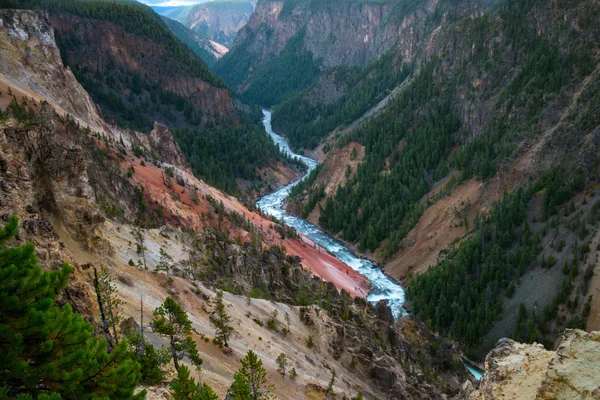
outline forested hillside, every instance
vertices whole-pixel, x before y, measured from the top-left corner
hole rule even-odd
[[[388,239],[383,257],[393,254],[399,247],[406,230],[413,226],[420,213],[418,200],[451,169],[460,171],[459,182],[474,176],[485,179],[495,174],[501,164],[508,164],[517,157],[516,146],[525,139],[534,139],[539,132],[536,126],[556,123],[543,111],[569,105],[570,96],[586,77],[594,72],[596,61],[588,50],[594,45],[592,30],[599,28],[593,25],[580,33],[576,33],[554,21],[558,29],[549,29],[539,36],[530,31],[525,21],[539,17],[541,4],[531,1],[526,3],[510,3],[495,16],[484,14],[479,19],[467,19],[449,28],[439,53],[421,66],[410,82],[381,114],[371,119],[343,138],[341,142],[356,141],[366,146],[366,157],[354,180],[329,200],[321,217],[322,224],[334,232],[341,232],[346,240],[360,243],[362,249],[374,251],[384,239]],[[589,109],[572,124],[583,135],[590,127],[588,120],[597,110]],[[453,43],[453,37],[462,38],[461,43],[469,43],[475,51]],[[483,108],[479,110],[472,108],[470,98],[482,102]],[[503,46],[494,43],[499,34],[504,40]],[[583,17],[576,9],[573,18]],[[570,36],[563,43],[559,39],[564,35]],[[362,209],[358,216],[351,210]],[[554,8],[557,18],[561,9]],[[456,145],[460,148],[449,156]]]
[[[197,126],[217,118],[236,119],[235,111],[226,93],[224,83],[212,74],[206,65],[183,43],[171,33],[160,17],[148,7],[134,2],[111,1],[39,0],[22,5],[31,8],[40,8],[50,11],[57,42],[60,48],[64,63],[70,67],[78,79],[102,108],[106,117],[113,118],[118,125],[139,130],[151,129],[155,120],[165,123],[183,123]],[[131,60],[121,58],[109,48],[111,42],[129,53]],[[201,95],[191,96],[190,92],[195,85]],[[222,100],[208,99],[214,94],[221,93]],[[187,80],[186,87],[178,82]]]
[[[257,170],[272,167],[278,163],[296,165],[281,154],[259,129],[253,119],[237,111],[222,80],[213,75],[204,62],[169,30],[161,18],[148,7],[138,3],[121,1],[37,0],[29,2],[15,3],[15,6],[48,10],[64,64],[69,66],[78,80],[101,108],[104,117],[123,128],[149,132],[157,121],[165,124],[172,129],[194,171],[210,184],[233,193],[246,195],[237,183],[238,178],[259,186],[263,178]],[[217,154],[220,162],[209,166],[197,160],[213,159]]]
[[[211,41],[193,32],[179,22],[166,17],[161,18],[169,29],[198,56],[210,67],[216,62],[218,57],[220,54]]]
[[[408,64],[398,67],[403,64],[391,52],[384,55],[376,61],[365,67],[337,67],[327,70],[317,82],[301,92],[276,106],[273,115],[273,123],[276,128],[287,135],[292,146],[299,148],[313,149],[319,144],[321,140],[338,127],[348,125],[358,119],[375,104],[383,99],[410,74],[412,67]]]
[[[253,15],[247,25],[239,31],[231,51],[216,64],[214,70],[235,90],[249,101],[268,107],[277,105],[314,86],[322,90],[324,98],[339,97],[335,92],[344,92],[366,78],[367,72],[360,69],[375,61],[393,46],[398,37],[398,30],[405,13],[410,7],[407,3],[390,0],[374,2],[366,1],[356,1],[340,2],[336,0],[316,1],[278,1],[266,0],[258,3]],[[312,97],[306,100],[310,105],[294,106],[301,111],[300,116],[303,121],[316,115],[317,111],[306,108],[332,106],[334,101],[325,102],[317,107]],[[368,98],[378,98],[373,92],[366,88]],[[359,94],[348,95],[356,99]],[[333,125],[331,120],[325,126]],[[376,82],[385,78],[377,77]],[[374,68],[382,67],[383,62]],[[338,115],[335,119],[344,119]]]
[[[598,174],[595,158],[600,110],[597,96],[593,94],[600,80],[595,37],[599,34],[598,11],[592,1],[547,2],[533,0],[500,2],[491,7],[481,3],[479,14],[442,19],[442,14],[434,10],[426,22],[438,26],[415,52],[412,63],[400,58],[404,71],[396,82],[380,86],[387,89],[400,82],[398,92],[380,112],[358,125],[343,129],[365,111],[358,98],[326,106],[311,104],[310,90],[275,109],[274,119],[297,147],[310,147],[338,128],[324,147],[335,155],[351,142],[365,147],[365,159],[332,196],[324,198],[320,186],[296,195],[304,216],[318,208],[320,225],[379,261],[392,262],[406,254],[405,248],[432,248],[436,235],[448,230],[462,231],[448,249],[438,248],[438,264],[409,285],[410,302],[415,312],[433,328],[462,341],[476,357],[486,353],[498,337],[504,335],[551,344],[565,326],[585,327],[595,300],[588,287],[595,268],[583,266],[582,243],[593,245],[597,231],[594,214],[583,199],[593,197]],[[463,186],[477,181],[484,182],[474,198],[456,200],[453,209],[436,211],[453,215],[452,225],[435,225],[430,234],[414,243],[414,229],[428,209]],[[565,218],[552,219],[556,206],[568,203],[572,197],[581,211],[578,217],[568,217],[573,211],[558,211]],[[526,272],[545,275],[543,289],[534,289],[522,278]],[[355,103],[357,111],[345,120],[336,104],[351,110]],[[411,281],[413,265],[396,277]],[[548,267],[560,268],[566,259],[565,279]],[[364,103],[373,104],[386,94],[386,90]],[[566,245],[573,252],[574,262],[561,250]],[[545,298],[524,293],[547,290]],[[553,240],[546,238],[551,225],[556,232]],[[582,230],[578,238],[567,233]],[[486,210],[474,217],[478,206]],[[296,104],[300,118],[293,118]],[[421,272],[431,265],[418,266]],[[436,5],[443,10],[447,2]],[[405,240],[410,231],[411,242]]]
[[[299,31],[291,38],[287,42],[285,47],[277,58],[270,63],[263,65],[259,71],[255,73],[255,77],[243,94],[243,98],[252,103],[266,107],[270,107],[281,102],[298,91],[311,84],[320,72],[320,60],[313,60],[313,54],[303,49],[304,31]],[[243,83],[240,79],[251,66],[250,61],[246,62],[243,53],[236,47],[236,52],[224,56],[222,61],[215,65],[215,72],[224,77],[228,83],[234,87]]]

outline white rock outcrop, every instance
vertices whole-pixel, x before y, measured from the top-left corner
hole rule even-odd
[[[548,351],[538,344],[521,344],[509,339],[501,339],[485,359],[485,373],[478,390],[472,392],[469,397],[472,400],[511,399],[527,400],[572,399],[600,399],[600,332],[586,332],[579,330],[566,330],[556,351]]]

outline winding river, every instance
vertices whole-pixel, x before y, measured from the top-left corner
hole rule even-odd
[[[405,295],[403,287],[388,277],[368,260],[358,257],[345,246],[318,227],[296,216],[290,215],[285,211],[284,204],[292,188],[307,177],[319,165],[316,161],[308,157],[299,155],[292,152],[286,139],[273,131],[271,124],[271,112],[263,110],[263,123],[266,132],[280,149],[294,158],[299,160],[308,167],[306,174],[297,180],[260,199],[257,203],[258,208],[268,215],[274,216],[329,251],[333,255],[347,265],[368,278],[373,289],[366,299],[374,304],[381,300],[385,300],[390,307],[396,319],[404,313],[403,306]]]
[[[304,176],[299,179],[260,199],[257,203],[258,208],[269,215],[274,216],[321,246],[327,250],[337,258],[350,267],[367,277],[373,289],[366,299],[374,304],[381,300],[385,300],[390,307],[395,319],[405,313],[403,306],[405,295],[403,287],[388,277],[377,267],[368,260],[357,256],[345,246],[318,227],[301,218],[288,214],[285,210],[285,201],[289,196],[292,188],[308,177],[318,164],[315,160],[305,156],[298,155],[291,150],[286,139],[273,131],[271,123],[271,112],[263,109],[263,124],[266,132],[274,142],[285,153],[305,164],[308,168]],[[482,376],[482,371],[470,364],[464,363],[471,374],[479,381]]]

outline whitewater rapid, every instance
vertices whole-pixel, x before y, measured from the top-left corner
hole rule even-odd
[[[318,227],[298,217],[287,214],[284,208],[285,201],[289,196],[292,188],[309,176],[318,165],[316,161],[308,157],[296,154],[291,150],[287,141],[284,137],[274,132],[271,125],[271,113],[263,109],[263,124],[266,132],[274,142],[283,152],[305,164],[308,168],[306,173],[303,177],[284,187],[263,197],[256,203],[258,208],[267,214],[275,217],[285,224],[294,228],[299,232],[318,244],[351,268],[366,276],[373,288],[366,300],[374,304],[381,300],[385,300],[390,307],[395,318],[399,317],[405,312],[402,306],[405,300],[404,288],[384,274],[381,270],[368,260],[358,257],[341,243],[330,236]]]

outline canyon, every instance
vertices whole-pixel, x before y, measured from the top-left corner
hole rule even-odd
[[[199,348],[205,360],[203,379],[221,395],[227,392],[234,364],[251,347],[262,357],[280,398],[310,397],[323,392],[332,370],[337,370],[336,393],[361,393],[369,397],[410,395],[439,397],[445,392],[452,393],[469,376],[460,363],[460,353],[453,345],[427,332],[421,323],[408,317],[396,326],[389,310],[383,303],[373,306],[360,299],[371,290],[366,280],[333,257],[311,246],[311,241],[286,231],[279,223],[195,178],[166,127],[157,123],[148,135],[119,128],[100,120],[88,122],[87,110],[63,111],[70,103],[50,85],[58,79],[73,86],[74,105],[90,98],[60,61],[48,19],[42,12],[2,11],[2,46],[17,51],[30,45],[29,55],[39,55],[40,65],[55,65],[52,81],[45,80],[49,75],[38,76],[37,87],[51,86],[31,97],[36,87],[2,72],[2,104],[10,99],[8,117],[1,122],[2,196],[0,204],[3,221],[13,214],[20,217],[21,232],[15,243],[35,242],[40,263],[50,268],[66,261],[76,267],[63,299],[90,322],[99,323],[91,273],[103,264],[116,279],[124,317],[139,320],[139,300],[143,300],[146,321],[167,295],[176,297],[188,312],[198,336]],[[234,320],[253,329],[240,330],[231,343],[231,353],[227,356],[215,345],[200,339],[215,334],[209,322],[214,290],[209,285],[228,286],[233,293],[224,298]],[[286,351],[299,376],[296,383],[278,378],[273,356]],[[292,329],[285,337],[261,323],[275,310],[290,317]],[[316,306],[298,306],[296,298],[303,289],[311,296],[325,296],[336,305],[328,312]],[[155,270],[161,250],[173,255],[173,278]],[[17,100],[40,116],[34,123],[21,123],[18,118]],[[342,270],[346,280],[335,279],[339,289],[315,277],[332,275],[329,271]],[[14,58],[29,77],[40,71],[31,60]],[[129,265],[141,258],[133,243],[142,236],[145,269]],[[432,376],[422,377],[425,364],[430,371],[439,370],[448,386],[439,386]],[[136,146],[156,155],[156,159],[132,153]],[[348,311],[349,320],[339,320],[338,306]],[[250,297],[250,292],[259,290],[271,300]],[[414,360],[424,366],[402,367],[406,360]],[[449,365],[429,355],[435,349]],[[149,340],[161,345],[161,340],[149,332]],[[307,336],[315,337],[315,344],[307,347]],[[160,388],[149,388],[150,392],[162,397]],[[378,376],[373,382],[369,374]]]
[[[481,223],[499,211],[501,202],[538,182],[538,192],[527,196],[525,208],[526,224],[514,227],[500,252],[516,255],[520,249],[517,237],[526,228],[541,242],[525,269],[493,282],[475,266],[455,281],[471,282],[461,296],[474,289],[479,297],[459,305],[468,314],[493,291],[494,304],[486,312],[497,316],[484,323],[469,355],[482,360],[498,339],[516,334],[520,304],[525,305],[529,320],[544,320],[534,327],[536,339],[553,348],[566,326],[597,331],[598,295],[597,228],[591,205],[597,198],[596,142],[598,109],[592,95],[600,77],[592,38],[599,27],[586,18],[597,11],[594,2],[582,1],[566,5],[532,1],[520,4],[505,2],[497,9],[486,2],[466,1],[454,7],[443,1],[420,2],[412,7],[397,2],[326,2],[268,1],[259,3],[248,25],[241,30],[231,51],[214,68],[242,98],[272,107],[272,127],[288,139],[292,148],[324,163],[289,200],[287,210],[312,222],[359,255],[383,266],[384,271],[410,288],[437,275],[429,270],[462,275],[454,257],[479,242],[484,259],[474,257],[473,263],[499,269],[485,242],[496,234],[486,235]],[[409,292],[407,308],[431,323],[444,311],[451,312],[449,295],[461,297],[440,279],[426,297],[424,287]],[[576,176],[583,181],[563,200],[551,200],[558,189],[546,185],[554,179],[564,182]],[[456,333],[451,317],[445,326],[433,325],[454,338]],[[282,76],[299,84],[276,92]],[[499,223],[491,222],[490,230],[497,231]],[[445,297],[434,289],[445,286]],[[570,287],[567,297],[559,293]],[[580,255],[582,242],[587,253]],[[507,214],[493,218],[509,219]]]
[[[78,9],[0,10],[0,224],[19,216],[19,232],[9,245],[35,244],[40,265],[49,272],[66,262],[74,267],[68,286],[57,302],[69,305],[103,335],[94,282],[94,271],[106,266],[121,302],[121,326],[143,324],[148,342],[158,347],[166,343],[147,323],[169,295],[181,305],[191,320],[194,341],[204,361],[199,377],[222,398],[227,398],[239,362],[251,348],[262,360],[276,397],[283,399],[383,398],[432,399],[495,399],[600,398],[598,317],[600,277],[598,272],[597,103],[595,95],[600,76],[595,53],[581,56],[579,50],[591,44],[598,25],[585,17],[595,13],[591,0],[566,5],[535,3],[520,17],[489,9],[485,2],[466,1],[453,8],[443,1],[419,2],[411,7],[401,2],[259,0],[248,23],[229,39],[232,49],[214,65],[231,90],[166,29],[161,19],[137,5],[114,3],[124,15],[139,15],[140,25],[99,12],[91,16]],[[534,23],[540,41],[551,39],[569,48],[577,68],[558,90],[553,80],[544,81],[551,95],[536,97],[536,82],[525,79],[531,57],[522,41],[507,50],[498,45],[513,33],[510,17]],[[461,336],[463,294],[435,299],[432,293],[447,290],[471,248],[480,249],[460,283],[474,293],[472,280],[493,271],[506,271],[499,250],[522,270],[482,284],[484,297],[498,299],[487,327]],[[197,166],[252,151],[263,151],[244,173],[231,170],[232,187]],[[216,345],[212,321],[221,289],[234,332],[227,347]],[[396,197],[413,198],[400,228],[391,223],[400,208],[368,207],[391,196],[384,190],[401,182]],[[351,217],[338,226],[335,212],[347,211],[359,218],[367,213],[382,226],[364,225],[365,236],[349,237]],[[417,159],[421,154],[433,159],[440,147],[423,147],[424,131],[439,144],[452,137],[440,164]],[[311,78],[264,97],[268,86],[294,77],[296,67]],[[148,399],[173,399],[167,384],[145,387]],[[282,352],[297,372],[296,379],[280,375],[276,359]],[[496,125],[517,127],[499,141],[487,141]],[[226,138],[237,130],[246,146],[236,153]],[[484,376],[478,383],[464,365],[481,367]],[[365,186],[376,189],[361,203],[354,197]],[[465,314],[472,324],[492,307]],[[188,139],[207,135],[225,139],[199,143]],[[117,97],[131,112],[115,107]],[[504,75],[489,68],[506,66]],[[169,365],[168,382],[177,374]],[[533,112],[533,98],[543,105]],[[573,173],[553,172],[552,165]],[[417,171],[407,178],[398,171]],[[546,325],[537,325],[554,311]]]

